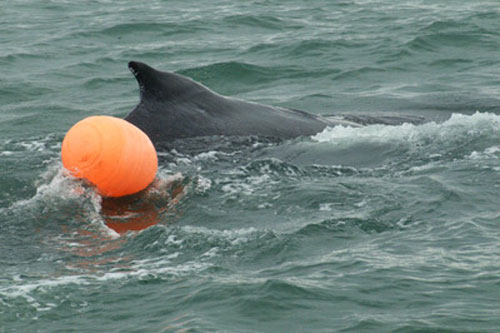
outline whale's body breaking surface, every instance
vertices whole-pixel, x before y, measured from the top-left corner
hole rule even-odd
[[[373,124],[398,125],[405,123],[420,124],[426,121],[424,117],[408,115],[349,115],[324,117],[297,110],[254,103],[220,95],[201,84],[187,77],[175,73],[157,70],[143,63],[133,61],[128,64],[129,68],[136,78],[140,88],[140,102],[124,119],[142,129],[157,147],[171,143],[177,139],[181,139],[212,136],[251,136],[270,137],[284,139],[313,135],[320,132],[329,126],[341,125],[355,127]]]
[[[244,101],[220,95],[191,79],[175,73],[159,71],[143,63],[137,62],[129,62],[129,68],[135,76],[139,84],[140,90],[140,103],[124,118],[143,130],[155,144],[162,143],[182,138],[223,135],[232,136],[247,136],[251,135],[282,138],[291,138],[318,133],[327,127],[337,125],[337,123],[306,112]]]

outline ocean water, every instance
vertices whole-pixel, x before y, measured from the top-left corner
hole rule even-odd
[[[427,0],[261,1],[119,1],[13,0],[0,2],[0,270],[0,332],[498,332],[500,327],[500,6],[498,1]],[[66,131],[82,117],[99,114],[123,117],[139,102],[138,87],[126,64],[132,59],[188,76],[222,94],[257,102],[305,110],[317,114],[379,119],[390,116],[423,118],[423,122],[386,125],[375,122],[360,128],[335,126],[313,136],[286,140],[251,137],[187,139],[178,146],[161,152],[157,182],[140,196],[118,200],[103,199],[87,184],[65,176],[60,160],[60,145]]]

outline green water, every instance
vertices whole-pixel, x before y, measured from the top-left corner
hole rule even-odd
[[[500,212],[498,195],[500,186],[500,4],[496,1],[245,1],[115,1],[13,0],[0,2],[0,282],[0,332],[498,332],[500,325]],[[311,137],[278,142],[261,138],[205,138],[183,142],[175,149],[161,152],[157,186],[131,201],[105,201],[85,184],[63,176],[59,155],[61,139],[72,124],[89,115],[102,114],[124,117],[139,101],[138,87],[126,64],[131,60],[187,75],[224,95],[326,115],[423,117],[426,123],[391,126],[375,124],[360,128],[335,127]],[[157,223],[145,230],[118,234],[106,226],[113,221]]]

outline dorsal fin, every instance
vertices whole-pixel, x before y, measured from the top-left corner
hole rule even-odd
[[[174,73],[159,71],[141,62],[131,61],[128,65],[129,69],[134,75],[139,85],[141,101],[149,99],[159,99],[164,101],[172,99],[181,98],[209,89],[188,78]]]

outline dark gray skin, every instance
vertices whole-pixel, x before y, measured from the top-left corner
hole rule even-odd
[[[330,121],[318,116],[301,111],[253,103],[219,95],[206,87],[188,78],[175,73],[159,71],[143,63],[133,61],[128,64],[129,68],[135,76],[140,86],[140,103],[124,118],[143,130],[150,138],[155,145],[183,138],[220,135],[229,136],[247,136],[251,135],[281,138],[285,139],[311,135],[322,131],[325,127],[348,123],[344,121]]]

